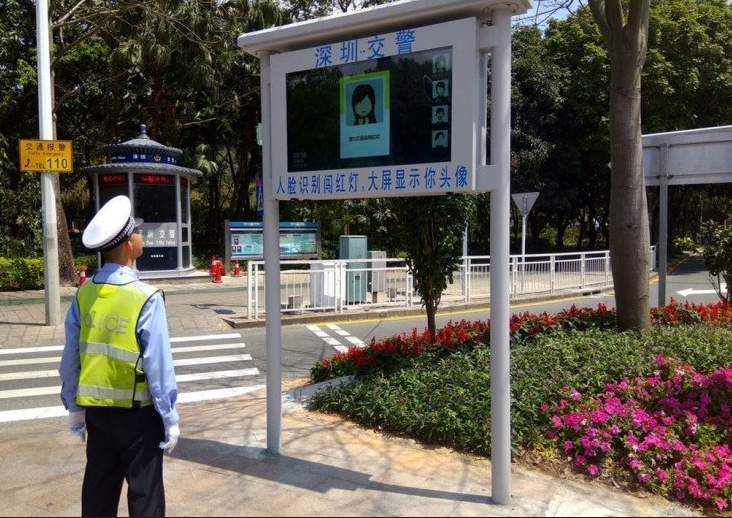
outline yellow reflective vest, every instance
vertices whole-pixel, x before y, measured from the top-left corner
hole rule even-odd
[[[136,331],[138,319],[145,304],[158,290],[138,281],[122,285],[87,282],[80,286],[77,295],[80,318],[80,372],[76,402],[82,407],[116,407],[127,408],[148,406],[152,403],[147,381],[142,365],[142,349],[138,341]]]

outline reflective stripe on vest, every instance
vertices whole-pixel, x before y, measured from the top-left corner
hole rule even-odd
[[[133,390],[111,389],[99,387],[85,386],[79,386],[77,394],[80,396],[94,398],[102,400],[117,400],[147,402],[151,402],[151,396],[149,392],[142,393]]]
[[[139,353],[137,352],[116,348],[108,344],[100,343],[80,342],[80,353],[85,354],[95,354],[102,355],[117,359],[125,362],[134,363],[138,360]]]
[[[78,290],[77,297],[80,313],[80,361],[81,367],[76,402],[82,406],[96,406],[130,408],[134,406],[146,406],[152,404],[146,377],[142,367],[142,353],[136,335],[137,321],[144,305],[157,290],[143,283],[137,281],[126,285],[117,285],[89,282],[83,284]]]

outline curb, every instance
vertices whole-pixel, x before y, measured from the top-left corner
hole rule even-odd
[[[346,383],[350,383],[354,380],[354,375],[349,375],[331,379],[318,383],[308,384],[288,390],[282,394],[283,411],[288,412],[304,410],[309,408],[312,397],[321,391],[326,389]]]
[[[406,317],[427,315],[423,307],[415,307],[411,308],[371,308],[348,310],[338,313],[330,311],[296,315],[288,314],[281,314],[281,325],[293,325],[317,322],[353,322],[378,319]],[[510,304],[529,304],[537,302],[551,301],[560,299],[601,294],[612,290],[612,287],[569,291],[551,294],[527,296],[510,300]],[[250,319],[246,316],[218,316],[234,329],[248,329],[266,326],[266,315],[262,318]],[[441,305],[436,312],[437,315],[448,313],[474,311],[483,309],[490,310],[490,302],[462,303],[458,303]]]

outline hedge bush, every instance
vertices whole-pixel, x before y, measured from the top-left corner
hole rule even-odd
[[[39,259],[12,258],[10,259],[0,257],[0,291],[36,290],[44,288],[44,259]]]

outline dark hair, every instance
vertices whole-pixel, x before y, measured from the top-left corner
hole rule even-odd
[[[365,117],[368,123],[375,123],[376,119],[374,111],[375,107],[375,93],[373,88],[370,84],[362,83],[355,88],[352,94],[352,109],[356,118],[360,117],[356,114],[356,104],[368,97],[371,103],[371,110]]]

